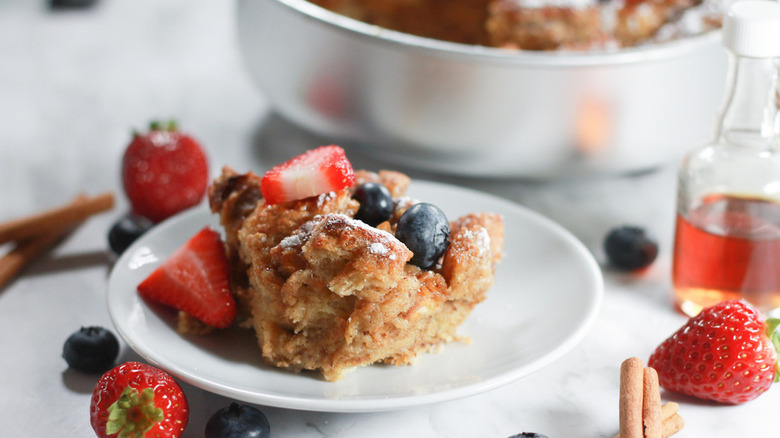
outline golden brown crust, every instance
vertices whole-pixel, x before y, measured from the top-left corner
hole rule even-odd
[[[450,296],[454,299],[469,299],[482,301],[493,282],[493,273],[496,263],[500,260],[503,243],[503,221],[500,215],[489,213],[478,213],[464,216],[451,224],[450,245],[444,256],[442,267],[442,274],[449,285]]]
[[[262,198],[260,187],[260,178],[252,172],[239,174],[227,166],[222,169],[222,174],[209,186],[208,197],[211,211],[220,215],[220,223],[226,231],[226,252],[230,267],[230,277],[231,289],[235,296],[240,319],[243,320],[251,316],[251,304],[253,293],[246,274],[248,266],[241,257],[239,249],[240,243],[237,236],[237,232],[245,220],[254,210]],[[187,329],[180,327],[180,331]]]
[[[701,0],[648,0],[640,2],[631,2],[618,10],[614,33],[615,37],[623,47],[630,47],[641,43],[651,38],[668,22],[677,18],[685,10],[701,4]]]
[[[364,170],[359,170],[355,172],[355,183],[353,187],[356,187],[363,183],[372,182],[379,183],[388,188],[393,198],[403,197],[407,190],[411,180],[408,176],[400,172],[388,170],[382,170],[377,173]]]
[[[486,3],[490,0],[309,0],[313,3],[351,18],[390,29],[419,36],[468,44],[487,44],[487,37],[483,28],[487,15]]]
[[[558,7],[528,8],[519,7],[515,2],[491,2],[489,16],[486,25],[493,46],[505,48],[531,50],[585,49],[605,46],[611,39],[602,26],[599,7],[575,8]]]

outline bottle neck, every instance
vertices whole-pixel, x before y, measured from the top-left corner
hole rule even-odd
[[[726,98],[718,127],[717,137],[719,141],[734,145],[754,147],[780,149],[780,88],[778,88],[778,77],[780,73],[780,58],[747,58],[730,53],[730,66]]]

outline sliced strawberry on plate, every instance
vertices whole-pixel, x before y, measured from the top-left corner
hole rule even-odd
[[[93,392],[90,405],[90,423],[99,438],[115,437],[140,438],[146,437],[173,438],[180,437],[188,423],[189,409],[187,400],[181,388],[172,377],[165,372],[149,365],[137,362],[126,362],[106,372],[98,381]]]
[[[219,328],[226,328],[234,322],[237,314],[236,304],[229,287],[229,267],[223,244],[218,233],[210,228],[206,227],[196,234],[166,260],[148,277],[138,287],[139,294],[146,299],[176,308],[187,313],[208,325]]]
[[[353,169],[342,148],[334,145],[330,145],[311,150],[274,167],[265,174],[261,181],[261,191],[268,205],[298,200],[350,187],[354,182],[355,178]]]

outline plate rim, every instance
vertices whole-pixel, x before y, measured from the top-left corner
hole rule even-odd
[[[119,272],[137,248],[146,242],[143,236],[126,249],[113,265],[109,277],[106,303],[113,326],[127,346],[150,363],[163,369],[184,382],[208,392],[251,403],[282,408],[321,412],[346,413],[377,412],[397,410],[454,400],[487,392],[514,382],[543,368],[562,357],[580,342],[591,328],[601,306],[604,294],[604,278],[600,268],[593,255],[582,242],[563,226],[538,212],[507,199],[471,188],[424,180],[413,180],[409,189],[413,198],[415,189],[434,190],[444,190],[484,199],[488,202],[501,204],[502,209],[516,211],[543,225],[565,240],[581,257],[593,282],[592,296],[588,306],[582,314],[581,322],[564,340],[537,360],[511,371],[502,373],[474,384],[418,395],[365,399],[315,399],[310,397],[292,394],[282,396],[274,393],[261,393],[223,384],[212,379],[204,379],[166,358],[164,354],[148,352],[137,344],[133,335],[125,332],[124,324],[120,323],[117,311],[112,304],[116,295],[114,284]],[[204,202],[158,224],[152,231],[156,235],[165,233],[167,229],[192,216],[199,216],[209,211]]]

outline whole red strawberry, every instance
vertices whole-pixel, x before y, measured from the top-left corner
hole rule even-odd
[[[743,300],[729,300],[704,309],[659,346],[650,357],[648,365],[657,370],[661,386],[667,389],[696,397],[731,404],[742,403],[754,399],[768,389],[775,380],[778,368],[776,349],[778,339],[774,332],[780,320],[766,320],[759,311]]]
[[[158,222],[199,203],[204,196],[208,183],[208,161],[200,144],[190,136],[178,131],[176,124],[172,122],[165,127],[154,121],[146,134],[136,134],[124,153],[122,165],[122,174],[124,189],[132,206],[133,212],[154,222]]]
[[[173,307],[190,315],[213,327],[226,328],[233,323],[237,315],[237,307],[232,293],[229,287],[229,265],[220,234],[206,226],[189,239],[183,246],[179,248],[145,279],[137,288],[141,296],[149,300]]]
[[[91,424],[98,437],[144,438],[148,437],[163,438],[172,438],[179,437],[187,426],[189,411],[187,400],[181,388],[170,375],[161,370],[139,362],[126,362],[106,372],[99,380],[93,392],[90,407]]]

